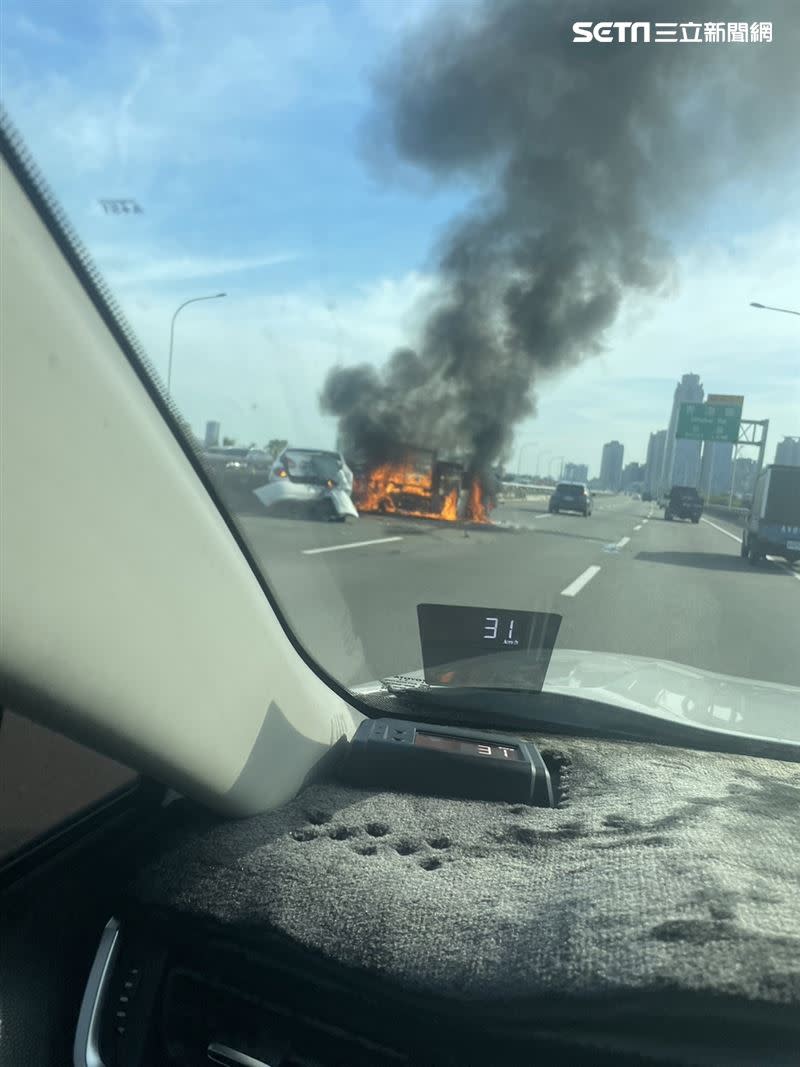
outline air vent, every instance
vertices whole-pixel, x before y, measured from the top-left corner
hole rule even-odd
[[[407,1055],[319,1017],[312,1002],[304,1004],[291,995],[284,1000],[245,991],[186,968],[174,968],[168,978],[164,995],[163,1023],[165,1067],[207,1067],[209,1046],[214,1045],[236,1050],[247,1063],[249,1058],[276,1067],[395,1067],[410,1062]]]

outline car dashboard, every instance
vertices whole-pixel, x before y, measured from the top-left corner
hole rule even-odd
[[[544,1053],[551,1063],[795,1063],[800,1053],[800,916],[798,912],[800,769],[796,763],[633,742],[539,735],[533,737],[548,767],[557,800],[554,808],[353,788],[332,776],[311,783],[281,810],[231,822],[180,799],[169,805],[104,931],[85,994],[75,1044],[75,1067],[134,1067],[220,1063],[298,1067],[302,1065],[528,1063]]]

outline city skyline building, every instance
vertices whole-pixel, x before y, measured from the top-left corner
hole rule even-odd
[[[726,442],[716,442],[706,441],[703,446],[701,465],[698,489],[703,496],[707,497],[724,494],[730,492],[733,469],[733,462],[734,444]]]
[[[588,482],[588,464],[566,463],[563,472],[563,480],[582,483]]]
[[[602,452],[599,480],[601,488],[613,491],[619,491],[621,485],[624,454],[624,447],[617,439],[604,444]]]
[[[666,443],[667,430],[663,429],[650,434],[645,464],[644,489],[655,497],[659,492],[663,468]]]
[[[798,437],[785,437],[776,447],[774,463],[778,464],[794,466],[800,466],[800,436]]]
[[[697,487],[700,479],[701,457],[701,442],[692,440],[680,440],[675,437],[681,405],[685,403],[703,403],[705,396],[703,385],[698,374],[688,373],[683,375],[680,381],[675,388],[671,413],[667,431],[662,470],[658,492],[666,492],[674,485],[681,485]]]

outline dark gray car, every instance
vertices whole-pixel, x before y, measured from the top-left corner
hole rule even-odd
[[[548,509],[550,513],[557,514],[562,511],[576,512],[586,517],[592,514],[593,504],[591,494],[587,486],[582,483],[560,482],[556,486],[551,496]]]

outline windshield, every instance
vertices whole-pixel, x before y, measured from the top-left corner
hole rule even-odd
[[[739,715],[737,683],[800,688],[800,388],[800,278],[796,261],[800,238],[800,12],[795,4],[729,0],[724,22],[712,22],[683,0],[649,6],[634,25],[616,0],[602,10],[555,0],[342,2],[59,4],[5,0],[2,41],[4,105],[149,357],[155,379],[193,450],[221,460],[198,464],[218,506],[231,517],[301,646],[333,677],[350,689],[423,669],[417,608],[429,603],[484,609],[485,620],[525,611],[560,618],[543,687],[602,689],[608,700],[658,704],[658,687],[635,680],[654,664],[671,663],[672,709],[710,707],[695,691],[724,678],[723,724]],[[762,471],[775,462],[770,502],[760,519],[747,509]]]
[[[337,455],[332,453],[307,452],[291,450],[284,453],[282,464],[291,480],[298,482],[308,482],[324,484],[329,480],[335,480],[339,477],[341,469],[341,461]]]

